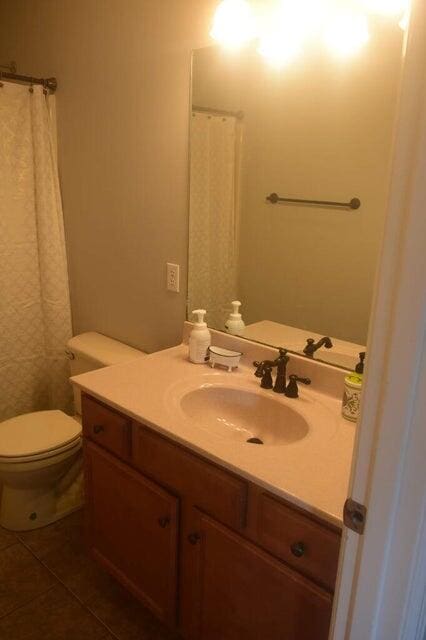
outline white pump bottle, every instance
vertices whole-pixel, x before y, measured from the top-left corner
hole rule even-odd
[[[233,335],[237,335],[242,336],[245,330],[245,324],[239,311],[239,307],[241,306],[241,301],[234,301],[230,304],[232,304],[233,310],[225,324],[225,328],[227,332]]]
[[[200,309],[191,312],[197,316],[197,320],[194,324],[189,339],[189,358],[192,363],[206,363],[208,356],[207,352],[211,342],[211,334],[207,327],[207,323],[203,320],[206,313],[206,310]]]

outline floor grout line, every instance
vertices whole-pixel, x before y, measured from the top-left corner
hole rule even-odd
[[[12,546],[20,542],[18,539],[15,539],[14,541],[9,544],[0,548],[0,553],[1,553]]]
[[[0,621],[17,612],[35,600],[40,596],[44,595],[50,591],[58,585],[53,584],[46,589],[37,594],[38,595],[34,597],[21,603],[10,611],[4,614],[0,614]]]
[[[85,603],[81,601],[67,585],[63,581],[60,577],[56,575],[54,571],[49,568],[42,559],[38,557],[31,547],[18,537],[17,542],[27,549],[38,562],[56,579],[58,583],[62,585],[75,601],[87,611],[91,617],[95,618],[105,629],[116,640],[123,640],[116,635],[107,625],[106,623],[88,608]],[[37,598],[33,598],[24,604],[28,604]],[[46,593],[56,585],[51,585],[53,586],[42,593]],[[15,611],[22,607],[21,606],[14,610]],[[5,617],[13,612],[9,612]],[[103,638],[99,639],[103,640]]]
[[[92,561],[90,551],[85,543],[81,528],[78,524],[76,529],[72,528],[68,529],[65,527],[58,532],[58,538],[44,540],[42,535],[40,542],[41,546],[35,540],[36,551],[31,546],[31,540],[27,543],[24,536],[19,538],[19,532],[14,534],[14,541],[8,546],[3,548],[0,552],[5,549],[17,544],[29,552],[36,562],[44,568],[54,580],[54,584],[18,606],[10,612],[0,616],[0,620],[4,620],[10,615],[23,608],[41,596],[47,593],[56,587],[61,586],[71,598],[75,602],[79,604],[87,614],[99,624],[103,634],[99,640],[127,640],[123,635],[122,630],[114,631],[108,625],[97,612],[91,610],[90,605],[97,597],[102,595],[102,589],[99,591],[98,587],[94,584],[95,589],[93,593],[83,601],[79,597],[49,565],[45,561],[39,554],[48,557],[51,552],[60,553],[61,549],[64,545],[78,545],[82,543],[81,549],[87,556],[88,561]],[[65,580],[68,576],[68,573],[73,576],[72,570],[66,574]],[[141,638],[145,638],[145,632]]]

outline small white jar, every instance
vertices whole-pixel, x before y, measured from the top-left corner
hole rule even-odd
[[[362,386],[362,375],[355,373],[351,373],[345,377],[344,386],[344,391],[342,403],[342,413],[343,417],[351,421],[356,422],[359,416],[361,396]]]

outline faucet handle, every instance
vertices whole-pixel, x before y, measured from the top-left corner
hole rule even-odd
[[[356,373],[361,374],[364,372],[364,361],[366,356],[366,352],[365,351],[359,353],[359,361],[356,366],[355,369]]]
[[[306,341],[306,345],[303,351],[304,354],[309,357],[313,357],[313,354],[315,350],[315,340],[312,338],[307,338]]]
[[[263,373],[260,386],[265,389],[269,389],[273,388],[272,371],[272,366],[267,364],[263,366]]]
[[[296,381],[304,384],[305,385],[310,385],[311,383],[311,379],[307,377],[300,377],[295,375]],[[292,377],[291,375],[290,378]]]
[[[256,368],[254,375],[259,378],[261,378],[261,382],[260,387],[267,389],[273,388],[272,375],[273,362],[266,360],[264,361],[254,361],[253,364]]]
[[[257,377],[261,377],[263,376],[265,363],[264,361],[253,361],[253,366],[256,367],[256,370],[254,374]]]
[[[300,377],[294,374],[289,376],[289,382],[285,390],[285,396],[291,398],[295,398],[299,397],[298,388],[297,382],[302,383],[306,385],[311,385],[311,378],[306,378]]]

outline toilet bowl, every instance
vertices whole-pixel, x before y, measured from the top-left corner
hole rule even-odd
[[[81,506],[82,502],[82,483],[80,477],[79,490],[74,485],[81,474],[81,423],[76,419],[68,416],[61,411],[53,410],[20,415],[0,423],[0,481],[2,485],[2,495],[0,511],[0,525],[11,530],[20,531],[47,525]],[[64,499],[69,491],[68,500]],[[74,491],[69,492],[72,486]]]
[[[81,398],[78,390],[74,389],[76,415],[71,417],[58,410],[40,411],[17,416],[0,423],[0,485],[1,489],[0,526],[15,531],[29,530],[45,526],[61,518],[79,508],[83,501],[81,414]],[[67,343],[71,375],[129,361],[147,354],[95,332],[90,332],[74,337]]]

